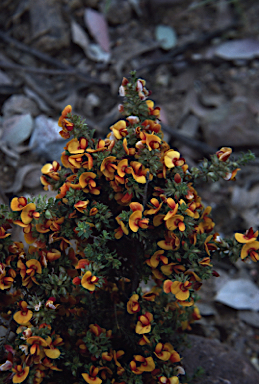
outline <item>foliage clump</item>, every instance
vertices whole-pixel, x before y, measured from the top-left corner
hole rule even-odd
[[[0,285],[1,293],[0,308],[2,321],[9,330],[1,345],[1,379],[5,383],[52,384],[57,383],[88,384],[177,384],[184,381],[184,370],[178,348],[183,341],[183,334],[200,315],[195,303],[202,281],[218,274],[213,268],[212,258],[228,254],[234,261],[240,256],[244,260],[249,256],[257,262],[259,243],[256,239],[259,234],[250,229],[244,234],[236,234],[235,239],[222,239],[214,230],[214,223],[210,215],[211,207],[205,207],[195,188],[196,180],[234,179],[241,163],[254,158],[250,153],[238,161],[230,161],[231,149],[223,147],[208,160],[204,160],[200,167],[190,169],[179,152],[164,141],[159,118],[160,111],[148,97],[149,93],[143,79],[136,79],[134,72],[130,80],[124,78],[119,91],[125,102],[118,107],[126,117],[110,127],[110,132],[106,138],[97,140],[80,117],[72,114],[71,106],[65,107],[59,120],[61,137],[71,140],[65,146],[61,159],[62,166],[57,162],[43,166],[41,180],[45,190],[49,188],[57,191],[56,198],[39,197],[35,198],[16,197],[11,200],[11,213],[6,206],[1,206],[0,219]],[[10,230],[15,224],[23,228],[25,243],[12,239]]]

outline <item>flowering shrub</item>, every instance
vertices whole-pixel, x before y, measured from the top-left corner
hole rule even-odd
[[[178,348],[183,341],[183,334],[200,315],[195,303],[202,281],[219,274],[213,270],[212,258],[228,254],[232,260],[251,258],[254,262],[259,259],[259,242],[251,227],[245,234],[236,234],[235,238],[222,240],[214,230],[214,223],[210,216],[211,206],[204,207],[194,185],[200,180],[234,179],[240,166],[253,158],[252,154],[245,155],[238,161],[230,161],[231,149],[223,147],[208,160],[204,160],[200,166],[189,169],[184,158],[164,141],[159,118],[160,111],[148,97],[145,81],[132,75],[130,81],[124,78],[119,91],[125,100],[118,108],[126,117],[110,127],[110,132],[106,138],[97,140],[80,117],[72,114],[71,106],[65,107],[59,120],[61,137],[69,140],[61,157],[62,166],[57,162],[43,166],[41,180],[45,190],[49,188],[57,191],[56,198],[39,197],[31,199],[16,197],[11,200],[11,213],[6,206],[1,206],[0,218],[1,258],[0,266],[1,310],[2,320],[8,331],[1,345],[1,382],[25,383],[100,384],[177,384],[184,381],[184,370]],[[13,240],[10,231],[14,224],[23,228],[25,243]]]

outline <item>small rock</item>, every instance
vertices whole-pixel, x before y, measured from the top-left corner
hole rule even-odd
[[[198,130],[200,122],[198,117],[197,117],[193,115],[189,115],[183,123],[183,124],[180,130],[180,133],[184,134],[185,136],[190,138],[194,138]]]
[[[204,369],[205,373],[195,380],[195,384],[259,384],[259,373],[247,359],[242,355],[240,355],[227,345],[221,343],[217,340],[207,339],[203,337],[194,335],[189,335],[188,338],[191,348],[187,348],[182,352],[183,358],[183,364],[189,377],[196,373],[198,366]]]
[[[39,114],[39,110],[35,102],[30,98],[26,96],[22,95],[13,95],[5,101],[2,108],[2,112],[5,118],[10,117],[17,114],[24,114],[28,113],[32,116],[34,117],[38,115]]]
[[[102,2],[100,6],[100,10],[105,13],[106,18],[108,22],[115,25],[127,23],[131,18],[131,7],[130,3],[126,0],[110,0],[108,5],[107,7],[107,2],[106,0],[102,1]]]
[[[228,41],[221,44],[215,49],[215,55],[222,58],[226,60],[235,60],[244,59],[249,60],[254,59],[254,58],[259,56],[259,41],[258,41],[254,39],[251,39],[247,38],[249,39],[244,39]]]
[[[259,314],[258,312],[250,311],[239,311],[238,313],[238,317],[243,321],[248,324],[253,326],[257,328],[259,328]]]
[[[31,23],[32,37],[35,40],[34,45],[39,49],[45,51],[50,51],[54,49],[60,49],[64,47],[68,47],[70,42],[70,38],[69,29],[62,17],[62,10],[60,1],[52,0],[34,0],[30,2],[30,19]]]
[[[238,97],[229,102],[224,103],[217,108],[206,111],[203,107],[204,113],[201,126],[207,143],[215,147],[226,146],[238,146],[242,145],[247,146],[253,146],[257,143],[259,143],[259,131],[254,114],[252,112],[248,102],[244,99]]]
[[[6,73],[1,70],[0,71],[0,84],[1,86],[6,85],[11,85],[12,83],[11,79],[10,78]]]
[[[84,111],[86,115],[91,116],[93,115],[93,110],[94,108],[99,106],[100,104],[100,99],[97,95],[93,93],[89,93],[85,99],[84,104]]]
[[[60,156],[63,151],[67,141],[66,141],[60,137],[59,132],[61,129],[58,125],[57,121],[50,118],[48,118],[44,115],[39,115],[35,120],[35,127],[33,132],[31,136],[29,144],[32,149],[32,152],[44,157],[45,157],[47,161],[57,160],[58,161],[60,160]]]
[[[10,144],[12,146],[18,145],[20,144],[29,138],[33,129],[33,120],[30,114],[24,114],[22,115],[18,115],[4,119],[3,126],[3,133],[1,139],[6,142]]]
[[[169,50],[173,48],[177,43],[177,38],[175,30],[172,27],[164,25],[158,25],[156,28],[155,32],[156,40],[160,42],[160,46],[165,50]]]
[[[255,310],[259,310],[259,290],[257,286],[251,281],[243,278],[234,279],[227,282],[218,292],[215,298],[215,300],[224,304],[232,308],[242,310],[248,309]]]

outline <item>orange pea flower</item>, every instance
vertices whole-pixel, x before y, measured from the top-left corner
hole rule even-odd
[[[173,272],[178,274],[185,271],[185,267],[183,265],[175,263],[170,263],[167,265],[165,265],[161,267],[161,270],[164,275],[169,276],[173,273]]]
[[[92,275],[91,271],[86,271],[86,272],[82,278],[81,283],[81,284],[84,288],[90,290],[88,291],[93,291],[95,290],[95,286],[98,282],[99,278],[95,276]]]
[[[240,243],[249,243],[255,241],[258,235],[258,230],[255,232],[254,232],[252,227],[251,227],[244,233],[246,234],[236,233],[235,235],[235,239]]]
[[[126,122],[123,120],[119,120],[117,123],[110,127],[114,135],[118,140],[126,136],[128,133],[126,126]]]
[[[180,158],[180,153],[177,151],[171,149],[167,151],[166,151],[164,155],[164,162],[167,168],[169,168],[169,169],[179,165],[182,165],[183,163],[183,161],[179,160]]]
[[[136,326],[135,331],[138,334],[142,334],[149,333],[151,330],[151,322],[153,321],[153,317],[152,313],[148,312],[147,312],[143,315],[139,316],[139,319]]]
[[[66,194],[69,189],[69,187],[68,183],[64,183],[60,188],[60,193],[56,195],[56,199],[60,199],[64,198]]]
[[[166,223],[166,227],[170,230],[172,231],[176,229],[177,228],[182,232],[184,232],[185,231],[184,216],[176,214],[177,215],[175,215],[167,220]]]
[[[165,216],[164,219],[166,221],[176,215],[178,208],[179,204],[175,202],[172,198],[168,198],[166,201],[166,202],[170,209]]]
[[[231,172],[227,173],[223,179],[228,181],[231,180],[235,180],[235,177],[238,171],[242,169],[239,168],[237,168]]]
[[[168,350],[164,349],[164,344],[160,343],[158,343],[155,348],[154,354],[161,360],[164,361],[168,361],[170,359],[171,355],[171,354]]]
[[[6,233],[5,229],[2,227],[0,227],[0,239],[3,239],[11,235],[10,233]]]
[[[135,155],[136,151],[136,149],[134,148],[128,148],[127,141],[127,140],[125,137],[123,140],[123,146],[124,150],[127,155]]]
[[[149,169],[144,167],[140,162],[135,161],[131,161],[130,164],[132,168],[132,175],[135,180],[139,183],[145,184],[146,182],[146,176],[149,171]],[[153,176],[153,175],[150,174],[149,176],[149,180],[152,180]]]
[[[92,365],[90,368],[89,373],[82,373],[82,375],[85,381],[89,384],[101,384],[102,382],[102,380],[98,377],[97,377],[99,370],[99,368],[95,367]]]
[[[51,262],[56,260],[60,258],[61,257],[61,253],[60,251],[56,249],[52,249],[51,251],[48,251],[46,256],[49,261]]]
[[[164,257],[164,250],[158,250],[152,255],[150,259],[147,260],[147,263],[150,267],[155,268],[157,267],[160,261],[160,260],[164,263],[162,264],[166,264],[168,263],[168,259],[165,255]]]
[[[72,113],[72,109],[71,105],[67,105],[63,110],[61,115],[58,121],[58,125],[63,128],[62,129],[59,133],[64,139],[68,139],[70,137],[70,133],[69,132],[73,130],[74,124],[70,122],[66,119],[68,114],[71,113]]]
[[[149,111],[149,115],[152,115],[157,117],[158,119],[160,116],[160,109],[159,107],[155,107],[154,109],[154,102],[150,100],[146,100],[146,103],[148,107]]]
[[[136,202],[132,202],[130,205],[130,207],[133,211],[129,218],[129,224],[130,228],[133,232],[137,232],[139,228],[146,229],[148,226],[149,219],[142,219],[142,213],[144,208],[143,207],[140,203]]]
[[[153,134],[150,134],[146,132],[140,132],[140,137],[141,141],[136,144],[137,149],[138,148],[142,148],[143,144],[146,144],[150,152],[153,149],[158,149],[160,146],[161,140],[159,137],[152,133]]]
[[[141,125],[146,131],[150,131],[155,133],[159,133],[161,130],[161,124],[158,124],[156,121],[147,119],[147,120],[144,121]]]
[[[10,207],[12,211],[19,211],[23,209],[27,204],[27,199],[24,197],[17,197],[13,198],[11,202]]]
[[[210,260],[211,262],[210,257],[206,257],[204,258],[200,261],[199,262],[200,265],[204,266],[208,266],[212,267],[213,266],[210,262]]]
[[[213,251],[218,249],[217,245],[214,243],[210,243],[210,241],[213,237],[214,239],[214,235],[211,235],[207,237],[204,243],[204,246],[207,254],[210,256],[210,251]]]
[[[113,180],[114,178],[114,174],[117,168],[117,167],[113,162],[117,161],[115,156],[107,156],[102,162],[100,169],[103,174],[110,180]]]
[[[115,237],[116,239],[120,239],[123,235],[124,234],[128,235],[129,234],[129,230],[128,229],[125,225],[120,219],[118,215],[116,218],[117,223],[121,226],[115,230]]]
[[[32,336],[26,339],[27,344],[31,345],[30,352],[31,355],[34,355],[38,356],[42,355],[43,351],[43,347],[47,347],[48,344],[47,343],[42,337],[38,336]]]
[[[133,373],[137,374],[141,374],[144,372],[152,372],[155,368],[155,364],[152,357],[148,357],[146,358],[140,355],[134,355],[134,360],[130,362],[130,367]]]
[[[165,236],[165,239],[158,242],[157,245],[161,248],[165,250],[177,250],[180,246],[180,240],[175,234],[171,232],[167,232]]]
[[[132,173],[132,168],[128,166],[128,159],[124,159],[122,160],[118,163],[117,170],[118,175],[123,178],[126,174],[128,174]]]
[[[100,193],[100,189],[96,187],[96,183],[94,179],[96,178],[96,174],[92,172],[85,172],[81,174],[79,178],[79,183],[81,187],[82,187],[84,192],[89,193],[91,193],[95,195],[99,195]]]
[[[216,154],[219,160],[223,162],[224,162],[228,159],[232,152],[232,149],[228,147],[222,147],[218,152],[217,150]]]
[[[169,360],[173,363],[178,362],[181,360],[179,353],[175,351],[172,345],[170,344],[172,343],[165,343],[164,346],[164,350],[169,351],[171,355]]]
[[[13,318],[17,323],[22,325],[28,323],[31,319],[33,315],[33,312],[27,308],[28,304],[24,301],[20,301],[19,305],[21,309],[20,311],[16,312],[13,316]]]
[[[0,289],[2,290],[9,289],[12,285],[14,281],[14,278],[9,276],[6,276],[6,272],[4,271],[0,276]]]
[[[74,204],[74,206],[79,212],[83,213],[87,207],[88,203],[89,205],[89,200],[85,200],[87,201],[78,201],[78,202]]]
[[[177,376],[174,376],[170,378],[168,378],[165,376],[160,376],[158,379],[158,383],[161,384],[179,384],[179,380]]]
[[[152,198],[150,201],[151,204],[148,204],[148,206],[150,209],[145,211],[145,215],[152,215],[157,214],[157,213],[160,209],[163,203],[163,200],[160,204],[159,202],[156,198]]]
[[[45,164],[41,169],[41,171],[44,175],[48,175],[50,177],[55,180],[59,180],[59,176],[58,171],[61,170],[61,166],[60,165],[57,161],[53,161],[52,165],[51,163],[49,163]]]
[[[12,379],[13,383],[22,383],[27,377],[29,373],[29,368],[30,367],[26,366],[24,368],[20,365],[17,365],[11,370],[16,373],[15,374]]]
[[[33,203],[28,203],[22,210],[21,215],[21,219],[24,224],[28,225],[34,219],[32,218],[38,219],[40,215],[37,211],[36,213],[36,205]]]
[[[170,293],[170,292],[174,294],[176,298],[182,301],[184,301],[188,299],[190,295],[189,289],[191,288],[191,284],[189,281],[183,282],[185,283],[175,280],[176,281],[166,280],[163,287],[165,293]]]
[[[71,154],[83,154],[88,146],[88,141],[86,138],[82,137],[78,140],[77,138],[74,138],[68,142],[65,148]]]
[[[141,308],[140,309],[140,304],[138,303],[139,295],[135,294],[133,294],[127,303],[127,310],[129,314],[133,314],[139,312]]]
[[[259,241],[255,241],[251,242],[244,244],[241,250],[241,259],[244,260],[245,260],[249,255],[252,260],[252,261],[257,262],[259,259]]]
[[[49,348],[44,348],[44,351],[47,357],[53,359],[55,359],[59,357],[61,353],[59,349],[56,347],[63,344],[63,339],[58,335],[56,335],[56,337],[54,341],[50,338],[52,337],[47,336],[46,340],[47,346]]]

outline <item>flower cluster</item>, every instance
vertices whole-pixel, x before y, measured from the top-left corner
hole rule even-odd
[[[200,167],[190,169],[177,149],[171,148],[164,140],[159,118],[160,110],[148,97],[145,81],[132,75],[131,79],[123,79],[119,92],[125,102],[118,107],[125,117],[112,125],[106,139],[97,139],[81,118],[72,114],[72,107],[67,105],[59,119],[60,135],[67,140],[60,162],[43,165],[41,181],[45,190],[57,190],[56,199],[15,197],[11,200],[11,212],[2,206],[0,218],[1,259],[0,263],[1,315],[16,335],[8,345],[8,334],[5,339],[0,369],[4,382],[39,384],[65,383],[80,384],[176,384],[184,382],[184,370],[178,348],[182,342],[183,332],[191,328],[191,323],[201,317],[195,303],[203,281],[218,274],[213,269],[213,256],[227,253],[245,259],[250,256],[253,261],[258,261],[258,233],[249,228],[245,235],[235,234],[235,240],[222,240],[214,230],[214,223],[210,215],[212,208],[203,204],[194,185],[199,178],[216,179],[220,177],[233,180],[241,164],[248,160],[249,156],[238,162],[230,160],[231,149],[223,147]],[[16,224],[22,228],[26,245],[10,238],[10,228]]]

